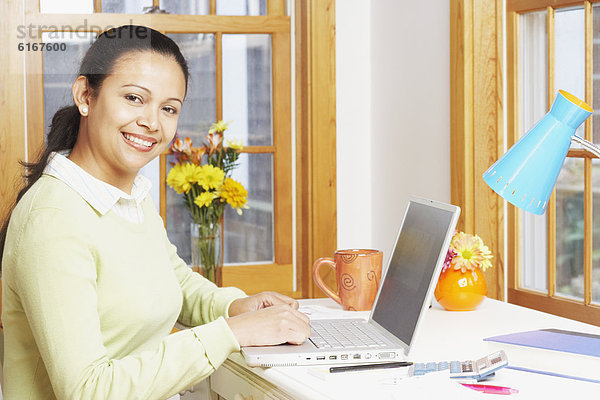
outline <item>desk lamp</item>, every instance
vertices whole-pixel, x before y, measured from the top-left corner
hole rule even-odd
[[[600,149],[588,141],[575,135],[576,129],[594,112],[589,105],[567,92],[559,90],[550,111],[497,161],[483,174],[484,181],[498,194],[510,203],[526,211],[539,215],[545,212],[548,200],[556,183],[560,171],[572,142],[577,143],[600,158]]]

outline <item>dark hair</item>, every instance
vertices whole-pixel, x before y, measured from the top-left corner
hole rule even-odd
[[[87,78],[88,86],[91,90],[91,95],[97,95],[105,79],[113,72],[115,65],[120,58],[130,53],[150,51],[173,58],[180,66],[185,78],[186,89],[188,84],[189,73],[187,63],[178,46],[172,39],[153,29],[142,26],[127,25],[110,29],[102,33],[87,51],[81,63],[79,75]],[[53,116],[45,147],[40,152],[36,163],[20,162],[25,168],[24,177],[26,181],[25,187],[21,189],[4,222],[0,231],[0,268],[10,216],[15,205],[41,176],[47,164],[51,153],[74,148],[78,135],[81,116],[76,105],[71,105],[59,109]]]

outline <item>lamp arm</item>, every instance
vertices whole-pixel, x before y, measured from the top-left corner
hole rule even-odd
[[[600,148],[595,145],[592,143],[576,135],[572,135],[572,142],[578,143],[579,144],[585,149],[589,151],[593,154],[600,158]]]

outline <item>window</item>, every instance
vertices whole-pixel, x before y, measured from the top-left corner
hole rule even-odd
[[[563,166],[545,216],[535,216],[508,205],[508,262],[509,270],[508,297],[511,302],[595,324],[600,322],[600,161],[585,150],[572,147]],[[509,98],[515,104],[508,104],[508,147],[523,135],[547,112],[559,89],[566,90],[590,104],[596,111],[576,133],[600,146],[600,5],[587,1],[507,1],[507,32],[508,48],[507,57]]]
[[[75,74],[76,63],[61,70],[44,63],[50,63],[40,51],[20,51],[18,44],[48,40],[64,41],[64,51],[83,55],[85,36],[97,35],[103,28],[133,23],[151,26],[168,34],[174,34],[196,46],[202,34],[206,44],[219,34],[269,34],[271,38],[272,80],[272,129],[274,142],[272,147],[257,145],[247,155],[258,154],[262,157],[273,157],[274,239],[274,263],[226,268],[233,284],[239,284],[249,292],[261,290],[278,290],[296,297],[311,297],[321,293],[313,284],[310,268],[315,259],[334,252],[336,248],[336,214],[335,155],[330,152],[335,146],[335,37],[335,9],[333,0],[302,1],[266,0],[133,0],[122,2],[111,0],[28,0],[5,2],[2,17],[7,29],[0,31],[0,43],[6,43],[4,57],[10,62],[0,64],[0,81],[8,83],[0,87],[0,98],[6,110],[0,126],[2,132],[0,166],[4,176],[0,181],[0,217],[4,218],[15,200],[17,188],[22,185],[19,160],[32,161],[44,143],[45,109],[59,106],[68,80],[63,75]],[[293,112],[296,137],[292,142],[292,127],[288,128],[287,135],[280,127]],[[291,76],[292,68],[288,68],[279,55],[294,56],[295,78]],[[172,14],[142,14],[148,5],[166,10]],[[241,15],[220,15],[223,6],[229,8],[236,4]],[[282,86],[282,81],[296,89],[293,96],[282,96],[280,89],[292,91]],[[335,286],[335,273],[330,273],[325,279],[330,286]],[[155,203],[167,206],[159,194],[155,194]],[[158,175],[167,173],[165,168],[152,167]],[[290,38],[291,26],[295,27],[293,44]],[[290,192],[294,182],[297,188],[294,198]],[[217,96],[214,114],[221,108]],[[63,32],[74,31],[78,27],[74,38]],[[285,10],[293,11],[293,17],[287,16]],[[286,140],[295,146],[294,153]],[[114,7],[111,13],[103,7]],[[286,201],[279,201],[281,192]],[[28,34],[29,26],[35,35]],[[43,33],[36,28],[43,26]]]
[[[33,35],[41,34],[37,41],[63,45],[64,51],[27,52],[26,57],[27,81],[27,116],[28,140],[37,147],[42,145],[52,116],[58,108],[72,103],[71,86],[82,56],[98,34],[109,27],[130,24],[147,25],[166,34],[178,43],[189,64],[190,80],[186,99],[178,127],[180,137],[189,136],[199,147],[211,123],[218,120],[233,121],[227,134],[231,138],[241,139],[245,146],[234,175],[249,191],[249,207],[240,218],[235,212],[226,212],[224,220],[224,253],[223,286],[237,286],[251,293],[263,290],[276,290],[291,295],[295,293],[293,220],[294,216],[292,178],[292,68],[291,64],[292,26],[285,0],[207,0],[169,1],[135,0],[120,2],[109,0],[92,0],[77,2],[69,0],[27,1],[26,26],[32,26]],[[166,176],[170,167],[167,152],[141,171],[154,181],[153,197],[165,222],[170,240],[178,247],[179,256],[190,262],[190,219],[179,195],[166,186]]]

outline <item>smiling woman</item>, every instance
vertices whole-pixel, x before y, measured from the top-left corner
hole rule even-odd
[[[174,58],[151,52],[144,52],[136,54],[124,56],[117,60],[110,75],[102,82],[102,89],[96,94],[96,89],[89,87],[87,78],[81,74],[76,80],[73,86],[73,96],[79,111],[84,107],[89,110],[81,121],[79,136],[69,159],[96,177],[119,188],[125,192],[130,193],[134,178],[142,167],[158,156],[168,147],[176,132],[178,116],[186,91],[186,77]]]
[[[86,53],[72,88],[73,105],[59,109],[53,117],[46,147],[36,163],[25,163],[27,185],[19,192],[17,204],[0,232],[0,253],[2,272],[2,320],[6,350],[4,360],[4,399],[166,399],[208,377],[239,345],[261,345],[304,342],[310,333],[307,317],[297,311],[298,303],[289,297],[269,292],[248,297],[237,288],[219,288],[188,268],[166,236],[164,225],[149,195],[150,183],[138,171],[165,150],[174,136],[186,91],[188,76],[187,64],[174,41],[156,31],[142,26],[125,26],[102,33]],[[192,328],[170,334],[176,321]]]

